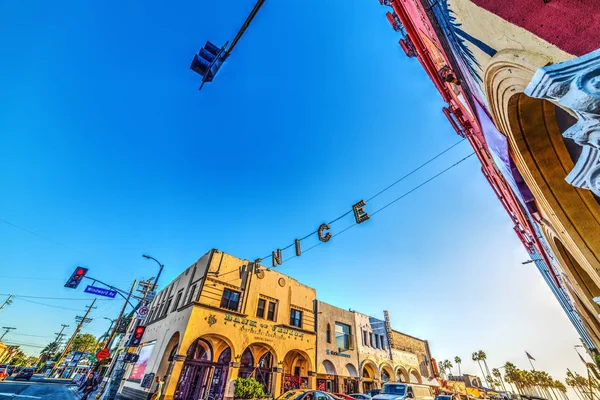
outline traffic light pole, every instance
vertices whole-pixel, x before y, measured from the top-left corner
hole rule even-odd
[[[84,316],[79,323],[61,355],[57,361],[54,365],[49,375],[50,377],[54,373],[58,366],[65,356],[69,350],[72,343],[77,335],[81,329],[94,305],[97,299],[94,299],[92,303],[88,308]]]

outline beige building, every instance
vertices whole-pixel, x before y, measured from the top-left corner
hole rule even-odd
[[[316,300],[317,326],[317,389],[335,393],[358,393],[360,389],[358,370],[359,361],[356,346],[355,312],[345,310]]]
[[[315,364],[316,344],[314,306],[316,291],[285,275],[216,250],[211,250],[160,292],[152,302],[138,362],[128,373],[123,393],[131,397],[142,397],[148,390],[143,384],[156,375],[166,377],[164,399],[233,398],[233,381],[239,377],[253,377],[263,384],[265,391],[276,397],[285,390],[293,388],[315,388],[316,371]]]

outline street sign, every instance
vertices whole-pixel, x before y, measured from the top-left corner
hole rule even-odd
[[[140,318],[145,318],[148,314],[149,309],[148,308],[147,306],[143,306],[138,309],[137,313]]]
[[[96,354],[96,359],[100,362],[109,357],[110,355],[109,351],[105,348],[104,348]]]
[[[139,358],[139,354],[131,353],[126,353],[124,358],[124,362],[127,363],[133,363],[137,362]]]
[[[107,297],[114,298],[116,297],[117,293],[115,290],[107,289],[88,285],[84,291],[85,292],[98,295]]]
[[[154,299],[156,295],[156,292],[153,290],[147,292],[145,300],[146,300],[148,304],[152,302]]]

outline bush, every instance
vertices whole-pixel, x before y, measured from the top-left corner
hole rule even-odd
[[[235,381],[234,386],[234,397],[237,399],[260,399],[266,397],[263,387],[256,379],[251,377],[249,378],[239,378]]]

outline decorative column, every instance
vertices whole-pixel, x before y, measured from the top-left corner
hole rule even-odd
[[[272,394],[274,398],[275,398],[279,397],[282,393],[282,389],[283,369],[281,368],[273,368],[273,373]]]
[[[162,399],[167,400],[173,399],[175,392],[186,357],[185,355],[176,355],[174,360],[170,364],[168,373],[165,381],[164,388],[164,394]]]
[[[240,362],[230,362],[225,388],[224,395],[224,399],[234,399],[235,382],[239,375],[239,369],[241,365]]]
[[[538,69],[531,81],[525,90],[525,94],[531,97],[548,100],[569,110],[578,118],[578,122],[563,133],[564,137],[571,139],[584,148],[573,170],[566,177],[567,182],[574,186],[592,191],[596,196],[600,196],[600,48],[586,55]]]
[[[308,389],[316,389],[316,373],[312,371],[308,371]]]

